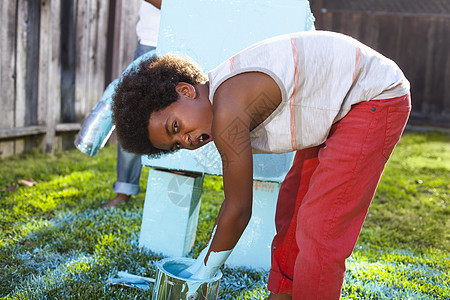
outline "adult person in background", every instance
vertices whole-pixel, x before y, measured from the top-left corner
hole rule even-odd
[[[109,202],[101,207],[106,208],[113,207],[126,202],[130,199],[131,195],[135,195],[139,193],[140,188],[139,183],[141,172],[141,159],[139,155],[134,154],[124,151],[118,141],[117,153],[116,174],[117,178],[113,185],[113,191],[116,193],[114,198]],[[139,20],[136,27],[136,31],[138,38],[138,45],[135,51],[134,60],[148,52],[156,50],[160,21],[160,16],[161,0],[142,0],[139,12]]]

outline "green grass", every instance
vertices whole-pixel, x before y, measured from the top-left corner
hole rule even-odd
[[[105,284],[106,279],[116,276],[118,271],[126,270],[131,273],[151,277],[155,275],[154,262],[162,258],[152,253],[140,250],[137,243],[139,235],[148,169],[144,167],[140,182],[143,191],[127,204],[115,209],[103,210],[98,207],[113,197],[111,186],[115,178],[115,146],[101,151],[98,157],[93,159],[77,151],[59,152],[52,156],[37,153],[0,160],[0,299],[142,299],[151,297],[151,292]],[[450,135],[443,133],[409,133],[400,142],[387,166],[354,252],[348,260],[342,299],[450,299],[450,236],[449,210],[450,180]],[[266,289],[267,273],[249,270],[225,268],[219,295],[219,299],[264,299],[268,294]],[[195,256],[207,240],[223,197],[221,177],[206,176],[196,243],[191,255]],[[5,191],[8,187],[26,178],[32,178],[40,183],[32,187],[18,186],[16,191]]]

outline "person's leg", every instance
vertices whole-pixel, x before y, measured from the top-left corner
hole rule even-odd
[[[319,164],[311,178],[308,191],[304,197],[297,218],[296,239],[299,250],[295,265],[293,291],[293,299],[340,299],[345,270],[345,260],[353,250],[386,162],[395,145],[400,138],[409,115],[409,96],[387,100],[365,102],[355,106],[346,117],[333,126],[325,145],[319,152]]]
[[[122,149],[119,141],[117,148],[117,160],[116,167],[117,179],[113,185],[113,190],[117,195],[109,202],[102,207],[106,208],[116,206],[122,203],[126,202],[130,199],[131,195],[135,195],[139,193],[140,188],[139,183],[141,171],[141,156],[127,152]]]
[[[318,165],[318,161],[317,157],[320,146],[301,150],[296,152],[293,164],[281,185],[278,197],[275,219],[277,233],[272,242],[272,264],[269,276],[268,289],[273,293],[268,299],[281,299],[288,296],[292,293],[292,282],[294,274],[294,266],[298,251],[295,235],[297,219],[297,212],[303,198],[309,186],[309,181],[311,176]]]
[[[141,171],[141,163],[140,156],[124,151],[118,142],[116,173],[117,171],[117,181],[113,185],[113,189],[116,194],[114,198],[109,202],[101,207],[105,208],[113,207],[128,201],[132,195],[135,195],[139,193],[139,182]],[[155,51],[155,47],[145,45],[138,43],[134,56],[134,60],[146,53],[151,51]]]

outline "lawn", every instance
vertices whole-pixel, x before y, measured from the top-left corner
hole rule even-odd
[[[113,197],[111,187],[115,177],[115,147],[107,147],[94,159],[76,150],[59,152],[52,156],[37,153],[0,160],[0,210],[1,216],[0,247],[0,299],[149,299],[152,292],[105,284],[107,278],[116,277],[118,270],[149,277],[155,277],[154,262],[162,258],[152,253],[138,249],[138,242],[148,169],[144,167],[141,179],[142,192],[128,203],[114,209],[104,210],[98,207]],[[450,170],[450,134],[433,132],[407,132],[396,149],[384,173],[355,250],[348,260],[342,299],[450,299],[450,224],[449,220]],[[223,268],[224,275],[219,292],[219,299],[263,299],[268,295],[265,285],[269,274],[250,270]],[[223,196],[221,177],[206,176],[196,243],[191,255],[195,257],[205,242],[212,227]],[[31,179],[39,183],[31,187],[17,184],[20,179]]]

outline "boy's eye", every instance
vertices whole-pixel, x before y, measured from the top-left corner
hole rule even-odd
[[[176,149],[180,149],[181,147],[181,145],[178,141],[175,146],[176,146]]]
[[[178,123],[175,121],[173,125],[174,134],[175,133],[177,133],[178,129]]]

